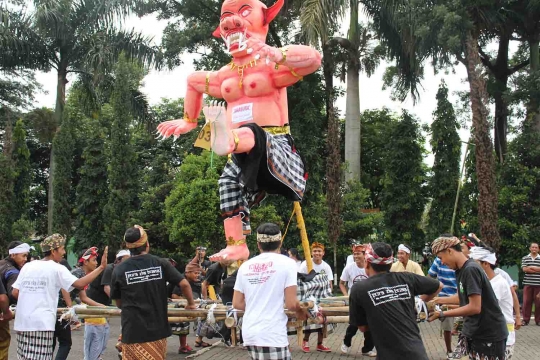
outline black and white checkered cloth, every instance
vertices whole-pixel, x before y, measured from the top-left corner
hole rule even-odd
[[[297,281],[297,296],[300,301],[307,301],[314,298],[318,303],[321,299],[331,297],[332,293],[329,287],[329,281],[327,274],[319,273],[311,281],[305,282],[299,278]],[[306,321],[303,328],[304,332],[312,332],[322,328],[323,324],[308,324]],[[334,330],[336,326],[335,324],[327,324],[327,333],[331,334]],[[296,328],[288,328],[287,331],[288,335],[292,335],[296,334]]]
[[[173,336],[174,335],[179,335],[177,336],[184,335],[188,335],[190,332],[190,323],[188,322],[182,322],[178,323],[172,323],[170,324]]]
[[[53,347],[54,331],[30,331],[26,332],[17,332],[17,359],[22,360],[52,360],[53,352]]]
[[[291,354],[288,347],[269,347],[251,346],[247,346],[249,354],[252,360],[291,360]]]
[[[267,143],[266,141],[267,164],[269,172],[279,181],[293,191],[300,201],[302,199],[306,185],[304,164],[298,152],[293,150],[289,141],[290,135],[274,135],[266,133]],[[241,169],[233,160],[229,160],[226,165],[219,180],[220,209],[223,216],[230,217],[238,215],[242,216],[244,234],[251,234],[249,204],[258,194],[258,189],[248,189],[241,183],[240,179]]]

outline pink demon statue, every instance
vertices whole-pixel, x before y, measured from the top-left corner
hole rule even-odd
[[[300,201],[304,194],[307,176],[303,160],[297,150],[290,134],[287,101],[287,88],[318,69],[321,63],[321,54],[311,47],[300,45],[291,45],[281,48],[271,47],[265,43],[270,23],[282,8],[284,0],[279,0],[269,8],[257,0],[225,0],[222,6],[220,23],[213,35],[224,40],[233,61],[217,71],[197,71],[189,76],[184,105],[184,118],[161,123],[158,127],[160,134],[166,137],[184,134],[196,128],[199,115],[202,109],[210,129],[210,141],[213,151],[219,155],[231,155],[219,180],[220,207],[223,218],[227,247],[209,258],[213,260],[245,260],[250,256],[244,237],[250,233],[250,207],[260,202],[266,194],[279,194],[293,201]],[[203,106],[203,94],[226,100],[227,107],[215,102]]]

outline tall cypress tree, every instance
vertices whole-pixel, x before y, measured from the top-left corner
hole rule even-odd
[[[13,206],[12,199],[13,201],[13,183],[15,176],[11,159],[4,153],[0,152],[0,249],[6,249],[8,244],[12,238],[12,232],[13,218],[12,214]]]
[[[423,246],[424,234],[420,226],[422,216],[427,199],[426,182],[426,170],[423,161],[423,139],[418,122],[408,112],[403,112],[401,120],[392,127],[385,153],[384,167],[386,174],[383,180],[384,188],[381,198],[381,206],[384,213],[385,233],[386,240],[391,244],[396,245],[402,242],[406,242],[417,248]]]
[[[119,249],[122,237],[127,227],[133,225],[130,220],[130,213],[136,208],[138,179],[138,171],[136,161],[136,155],[133,148],[132,137],[130,131],[133,119],[130,106],[132,98],[131,92],[137,89],[140,79],[139,74],[135,75],[135,65],[127,61],[124,56],[121,56],[116,67],[114,84],[110,102],[113,114],[113,119],[110,136],[108,169],[109,193],[108,201],[103,212],[105,227],[105,239],[113,249]]]
[[[431,125],[431,129],[432,135],[430,143],[435,156],[432,170],[433,174],[429,182],[429,194],[432,198],[432,202],[429,213],[429,221],[427,229],[427,233],[428,239],[435,239],[439,234],[449,232],[459,235],[458,226],[455,224],[453,229],[450,230],[455,199],[459,178],[459,170],[461,143],[458,131],[459,127],[452,104],[448,100],[448,89],[443,81],[440,86],[436,96],[437,100],[437,108],[433,114],[434,120]],[[459,225],[459,220],[455,222]]]
[[[54,193],[53,232],[65,235],[70,236],[72,232],[72,223],[73,203],[71,198],[72,192],[72,179],[74,148],[75,144],[73,123],[76,110],[69,103],[64,114],[64,118],[61,126],[54,139],[53,144],[55,151],[55,175],[53,181]]]
[[[16,123],[13,133],[13,150],[12,155],[15,175],[13,191],[14,192],[13,207],[13,219],[17,220],[23,217],[28,218],[29,213],[30,189],[32,179],[31,175],[30,152],[27,144],[25,127],[23,122],[20,118]]]
[[[76,228],[75,232],[76,246],[79,248],[104,245],[106,240],[100,236],[96,236],[96,234],[102,235],[104,228],[103,210],[108,200],[107,167],[108,160],[105,151],[105,141],[106,137],[104,129],[100,127],[99,121],[93,121],[91,126],[93,130],[89,134],[86,146],[82,153],[83,165],[79,170],[80,178],[76,191]]]

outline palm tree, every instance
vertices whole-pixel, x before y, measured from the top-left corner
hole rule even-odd
[[[136,1],[122,0],[34,0],[32,9],[22,7],[14,11],[2,10],[2,27],[0,32],[0,45],[6,54],[0,57],[0,68],[28,68],[38,70],[54,69],[57,73],[57,85],[55,110],[56,134],[61,128],[66,96],[66,88],[69,74],[80,75],[88,86],[99,82],[102,76],[111,72],[120,54],[124,53],[128,59],[138,61],[148,66],[158,64],[158,48],[150,46],[152,40],[133,30],[129,31],[122,30],[117,26],[130,12]],[[54,200],[55,149],[51,149],[49,176],[48,201],[48,232],[52,234],[53,228]],[[20,38],[17,34],[25,35]]]

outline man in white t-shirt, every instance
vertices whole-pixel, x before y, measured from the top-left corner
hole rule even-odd
[[[354,262],[350,264],[346,265],[340,278],[340,288],[344,296],[348,296],[348,293],[354,284],[368,278],[364,268],[365,268],[365,246],[362,244],[355,244],[353,247]],[[342,353],[347,354],[351,345],[352,339],[356,334],[358,330],[358,327],[349,324],[346,330],[346,332],[341,349]],[[362,349],[362,354],[372,357],[376,357],[376,351],[374,351],[374,346],[371,334],[371,332],[367,331],[363,334],[365,339]]]
[[[283,308],[283,303],[288,310],[296,311],[298,319],[304,320],[307,314],[300,306],[297,296],[297,265],[293,260],[281,255],[280,251],[282,239],[280,229],[276,224],[264,223],[257,228],[257,243],[261,254],[243,263],[239,268],[234,288],[233,305],[235,309],[244,311],[242,333],[244,344],[248,348],[250,356],[253,360],[264,359],[271,359],[280,360],[291,359],[286,325],[288,320]]]
[[[514,308],[513,303],[513,297],[507,280],[502,276],[495,273],[496,255],[492,249],[476,246],[471,249],[470,258],[471,258],[478,262],[485,272],[487,277],[490,281],[493,290],[495,294],[507,324],[509,334],[506,343],[506,351],[504,360],[508,360],[512,358],[514,350],[515,338],[515,322],[513,312]]]
[[[41,245],[44,256],[43,260],[29,262],[23,267],[16,281],[13,285],[13,296],[18,299],[16,316],[13,329],[17,332],[17,356],[18,360],[52,359],[53,351],[53,341],[57,312],[58,297],[61,288],[68,292],[75,288],[81,290],[97,278],[107,265],[107,247],[105,250],[99,267],[95,270],[80,279],[71,274],[67,268],[59,263],[65,254],[65,238],[58,234],[54,234],[44,239]]]
[[[330,291],[332,291],[333,285],[332,287],[333,273],[331,267],[322,259],[325,253],[325,248],[323,244],[315,242],[311,246],[311,251],[313,263],[313,269],[316,273],[325,274],[327,275],[329,282]],[[326,347],[323,343],[324,336],[323,335],[322,328],[320,328],[315,331],[318,333],[317,351],[324,352],[329,352],[332,350],[330,348]],[[302,351],[306,353],[310,353],[309,340],[311,332],[305,330],[304,334],[304,338],[302,347]],[[305,260],[300,268],[299,273],[308,273],[306,260]]]

